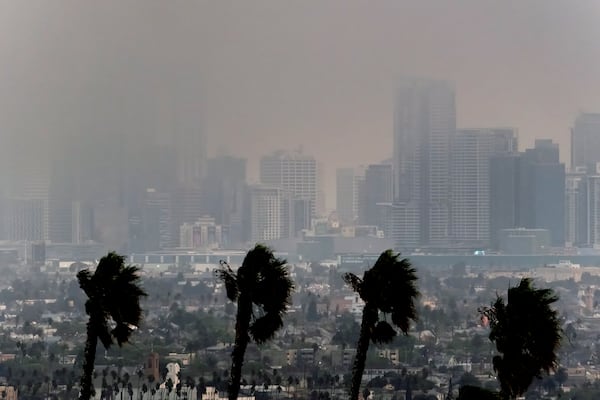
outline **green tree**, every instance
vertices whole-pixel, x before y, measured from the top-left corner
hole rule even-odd
[[[124,257],[111,251],[106,256],[102,257],[94,273],[86,269],[81,271],[77,275],[80,287],[84,291],[88,298],[85,304],[85,308],[89,318],[86,329],[87,335],[84,352],[83,370],[81,382],[80,400],[89,400],[93,392],[92,379],[97,343],[99,339],[107,350],[116,341],[120,346],[128,341],[132,333],[141,322],[142,312],[140,305],[140,299],[146,294],[139,284],[138,266],[125,265]]]
[[[506,303],[499,295],[492,305],[481,310],[483,316],[489,320],[490,328],[489,339],[495,344],[500,355],[494,356],[493,363],[494,369],[497,373],[501,389],[501,396],[506,399],[511,399],[521,395],[527,390],[534,378],[540,377],[543,370],[547,373],[557,368],[557,352],[560,345],[562,331],[561,330],[557,312],[551,305],[559,299],[551,289],[538,289],[533,286],[531,279],[523,278],[518,286],[509,288]]]
[[[394,254],[392,250],[386,250],[381,254],[373,267],[365,272],[362,279],[351,273],[344,274],[342,279],[358,293],[365,304],[363,310],[361,326],[353,368],[350,395],[350,400],[357,400],[359,395],[361,380],[364,370],[370,340],[376,343],[387,343],[393,340],[396,333],[395,329],[385,320],[380,320],[380,312],[385,315],[390,314],[392,323],[399,328],[403,333],[407,335],[411,320],[415,321],[417,317],[415,300],[419,294],[416,284],[417,279],[416,272],[407,259],[400,259],[400,254]]]
[[[275,257],[271,249],[263,245],[258,244],[248,252],[236,273],[226,262],[221,262],[221,267],[217,272],[219,277],[225,284],[227,296],[231,301],[237,301],[237,309],[234,344],[228,389],[228,396],[230,400],[235,400],[238,396],[241,378],[241,373],[245,352],[248,344],[251,339],[259,345],[270,340],[283,325],[283,317],[291,301],[291,296],[294,285],[285,266],[286,261]]]

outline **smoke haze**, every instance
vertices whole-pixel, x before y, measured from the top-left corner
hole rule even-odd
[[[570,127],[579,111],[600,112],[600,3],[596,1],[451,1],[390,1],[369,2],[341,1],[253,1],[249,2],[119,1],[86,2],[72,1],[1,1],[0,6],[0,126],[5,158],[13,165],[49,157],[62,157],[72,139],[85,134],[105,143],[153,138],[170,141],[183,112],[186,123],[199,128],[206,134],[210,153],[225,152],[249,158],[251,168],[262,155],[279,148],[302,148],[325,164],[328,195],[333,191],[334,167],[374,162],[391,156],[394,90],[402,76],[432,77],[452,81],[456,86],[458,127],[509,125],[519,129],[521,149],[538,137],[552,138],[561,145],[561,158],[568,160]]]

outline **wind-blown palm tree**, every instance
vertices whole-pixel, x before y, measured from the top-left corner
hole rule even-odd
[[[232,301],[237,303],[237,311],[235,329],[235,337],[228,389],[228,396],[230,400],[234,400],[238,397],[241,378],[241,373],[245,352],[248,344],[251,339],[259,345],[273,338],[275,334],[283,325],[283,316],[291,302],[291,296],[294,285],[285,266],[286,261],[275,257],[271,249],[260,244],[249,250],[242,264],[235,273],[226,262],[221,262],[221,267],[217,272],[220,279],[224,282],[228,298]]]
[[[417,316],[415,301],[419,294],[416,284],[417,279],[416,272],[407,259],[400,259],[400,253],[396,254],[391,250],[386,250],[381,254],[373,267],[365,272],[362,279],[351,273],[344,274],[342,279],[358,293],[365,304],[363,310],[361,327],[352,372],[350,395],[350,400],[358,400],[360,386],[365,366],[366,357],[369,346],[369,341],[376,343],[386,343],[391,341],[396,334],[395,329],[385,319],[380,321],[380,313],[391,315],[391,322],[407,335],[411,320],[416,320]]]
[[[496,355],[493,359],[493,367],[497,373],[501,389],[501,397],[509,399],[522,395],[527,390],[534,378],[539,376],[542,371],[556,370],[557,365],[557,352],[560,345],[562,333],[557,311],[550,306],[559,299],[551,289],[538,289],[533,286],[531,279],[523,278],[518,286],[509,288],[506,303],[499,295],[491,307],[481,309],[482,317],[488,320],[491,328],[489,338],[495,344],[498,351],[502,355]]]
[[[124,256],[111,252],[102,257],[94,273],[86,269],[81,271],[77,275],[80,286],[88,298],[85,305],[86,313],[90,316],[86,327],[87,337],[84,352],[83,370],[79,400],[88,400],[93,393],[92,380],[97,343],[99,339],[107,350],[116,341],[120,346],[128,341],[132,333],[141,322],[142,312],[140,305],[140,298],[147,295],[139,284],[138,266],[125,265]]]

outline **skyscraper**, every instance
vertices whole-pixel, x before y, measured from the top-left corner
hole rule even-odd
[[[516,139],[513,128],[486,128],[484,129],[464,129],[458,130],[452,146],[451,200],[451,234],[454,241],[461,244],[484,248],[489,245],[490,235],[490,167],[491,159],[494,155],[511,154],[516,151]]]
[[[250,237],[251,241],[255,242],[259,242],[289,237],[292,217],[290,214],[293,206],[291,197],[289,193],[278,187],[271,187],[264,185],[254,185],[249,188],[250,208],[250,218],[251,222]]]
[[[591,175],[587,177],[587,207],[586,207],[588,222],[586,232],[587,245],[596,248],[600,248],[600,175]]]
[[[520,222],[519,194],[521,163],[522,159],[520,154],[514,153],[515,154],[496,155],[491,158],[490,167],[490,235],[491,248],[499,249],[500,239],[500,232],[505,229],[523,227]]]
[[[533,149],[527,149],[523,156],[524,160],[522,173],[524,174],[521,193],[523,197],[522,204],[523,209],[521,215],[526,227],[548,229],[551,234],[551,242],[553,246],[563,247],[565,243],[565,166],[559,160],[559,146],[548,139],[537,139]]]
[[[357,214],[356,200],[355,192],[356,194],[355,173],[354,168],[338,168],[336,171],[336,209],[338,217],[343,224],[348,225],[353,223]]]
[[[378,226],[381,230],[385,230],[387,224],[386,211],[382,205],[384,203],[388,204],[392,202],[393,198],[393,189],[392,166],[389,164],[370,164],[365,171],[364,184],[363,188],[364,192],[363,201],[359,210],[359,224]]]
[[[534,148],[518,154],[502,156],[493,158],[491,166],[491,199],[490,222],[494,240],[500,229],[516,228],[543,229],[549,230],[551,237],[551,245],[556,246],[564,246],[565,240],[565,165],[559,162],[559,146],[550,140],[536,140]],[[498,241],[493,241],[492,245],[497,247]]]
[[[565,193],[565,242],[570,246],[579,246],[587,244],[587,228],[588,224],[587,211],[587,189],[588,181],[586,175],[586,168],[580,167],[566,174]]]
[[[397,217],[393,219],[398,226],[393,231],[419,232],[419,238],[411,241],[424,245],[441,245],[449,243],[450,205],[449,191],[450,146],[456,127],[455,93],[453,88],[449,83],[442,81],[413,79],[404,81],[397,92],[394,127],[394,192],[395,210],[402,210]],[[420,226],[410,226],[416,222]],[[409,217],[405,222],[403,216]]]
[[[595,170],[595,164],[600,161],[600,113],[583,113],[576,118],[574,126],[571,132],[571,170],[577,167],[586,166],[591,170]]]
[[[261,183],[268,186],[280,188],[289,193],[295,199],[307,200],[311,202],[311,217],[315,216],[315,212],[317,197],[317,164],[315,159],[311,156],[305,155],[299,152],[293,153],[279,151],[269,155],[262,157],[260,161],[260,179]]]
[[[231,233],[231,244],[239,244],[246,240],[243,234],[242,223],[244,216],[244,204],[246,193],[246,159],[227,156],[220,156],[207,160],[207,172],[202,184],[202,206],[203,214],[213,216],[215,220],[216,225],[221,225]]]

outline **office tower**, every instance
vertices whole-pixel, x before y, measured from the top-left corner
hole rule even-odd
[[[316,168],[316,191],[315,204],[314,208],[316,216],[323,216],[327,214],[326,203],[325,180],[324,173],[325,169],[322,162],[318,162]]]
[[[382,205],[391,203],[393,199],[393,187],[392,168],[391,164],[371,164],[365,170],[363,190],[364,190],[363,201],[359,210],[359,223],[362,225],[370,225],[379,227],[382,231],[386,229],[387,222],[386,211]]]
[[[269,155],[262,157],[260,163],[260,182],[265,185],[280,188],[289,193],[293,198],[298,199],[307,200],[311,202],[311,217],[315,217],[317,196],[317,164],[314,157],[302,154],[301,152],[294,153],[279,151]]]
[[[355,173],[354,168],[338,168],[336,171],[336,210],[338,217],[342,224],[347,225],[353,224],[357,214],[356,201],[357,196],[356,195]]]
[[[175,138],[177,157],[177,175],[179,183],[186,185],[198,185],[204,176],[206,165],[206,146],[205,139],[199,127],[191,127],[189,130],[179,129]]]
[[[596,248],[600,248],[600,175],[591,175],[587,177],[587,194],[586,209],[588,220],[586,236],[587,236],[587,245]]]
[[[523,169],[524,176],[521,193],[523,197],[521,206],[525,208],[521,214],[525,227],[547,229],[551,232],[551,245],[562,247],[565,243],[565,166],[559,160],[559,146],[551,141],[551,140],[535,140],[535,148],[525,150]]]
[[[571,169],[584,166],[589,168],[589,170],[595,170],[595,164],[600,162],[600,113],[583,113],[577,117],[571,132]]]
[[[185,223],[193,223],[203,216],[202,203],[202,193],[199,187],[191,185],[181,185],[175,189],[171,195],[171,216],[172,220],[171,227],[171,239],[174,240],[174,245],[179,247],[178,238],[180,237],[179,232],[179,227]]]
[[[272,187],[264,185],[253,185],[249,187],[250,210],[250,240],[254,242],[259,242],[290,237],[293,233],[291,212],[293,206],[291,194],[278,187]]]
[[[206,166],[207,158],[206,153],[207,147],[206,138],[203,130],[201,114],[202,107],[190,98],[188,94],[183,94],[187,89],[181,88],[181,91],[171,99],[168,98],[164,101],[171,102],[164,107],[172,113],[162,116],[168,122],[164,124],[164,128],[167,132],[171,132],[171,135],[165,135],[165,131],[160,133],[158,140],[163,142],[167,137],[173,145],[176,153],[176,160],[177,164],[176,169],[178,183],[183,186],[199,186],[206,172]]]
[[[490,165],[492,157],[503,154],[510,155],[516,151],[516,139],[513,128],[485,128],[483,129],[464,129],[458,130],[452,146],[451,200],[451,231],[452,239],[458,244],[485,248],[489,245],[490,237]]]
[[[587,227],[588,223],[587,212],[587,185],[588,181],[586,175],[586,169],[583,167],[578,167],[577,169],[566,174],[565,193],[565,241],[568,246],[579,246],[587,244]]]
[[[45,211],[47,208],[44,199],[24,198],[9,198],[7,201],[7,210],[6,219],[7,239],[13,241],[40,241],[45,240]]]
[[[168,193],[160,192],[153,188],[147,188],[142,213],[140,242],[142,246],[143,251],[154,251],[171,247],[177,246],[177,240],[173,238],[173,231],[179,227],[173,227],[174,223],[172,216],[173,210],[171,195]]]
[[[559,162],[559,146],[550,140],[536,140],[534,149],[528,149],[523,153],[494,157],[491,164],[490,175],[491,193],[490,208],[490,223],[493,237],[492,246],[498,247],[497,236],[501,229],[519,228],[536,229],[547,229],[550,233],[552,246],[564,246],[565,238],[565,165]]]
[[[85,204],[80,201],[71,201],[71,238],[70,242],[76,244],[81,244],[92,240],[94,223],[93,216],[93,212],[89,205]]]
[[[397,93],[394,126],[394,200],[397,204],[395,210],[402,210],[394,222],[401,225],[393,231],[405,230],[414,233],[419,231],[419,239],[410,241],[425,245],[440,245],[447,244],[449,240],[450,202],[449,194],[450,146],[456,128],[455,91],[448,82],[412,79],[402,83]],[[413,217],[418,214],[418,226],[408,225],[416,222]],[[403,216],[409,217],[406,221],[402,220]]]
[[[498,249],[500,244],[499,237],[501,231],[505,229],[509,229],[521,227],[519,211],[520,211],[518,200],[521,164],[521,154],[511,154],[497,155],[492,157],[490,163],[490,240],[492,248]]]
[[[359,167],[357,168],[340,168],[336,170],[336,209],[340,222],[345,225],[352,225],[357,222],[360,206],[365,203],[364,195],[365,193],[363,189],[365,176],[365,167]]]
[[[207,161],[207,171],[202,183],[202,210],[203,214],[213,216],[217,225],[221,225],[227,229],[232,236],[230,238],[232,244],[240,244],[246,240],[243,234],[242,223],[244,216],[244,206],[246,186],[246,160],[239,158],[228,156],[219,156],[221,157],[212,158]]]
[[[49,216],[49,194],[50,178],[47,165],[40,160],[33,160],[26,162],[22,160],[10,160],[9,167],[10,174],[5,191],[5,217],[9,219],[5,221],[5,237],[10,240],[16,240],[15,237],[35,237],[35,239],[18,239],[22,240],[48,240]],[[33,212],[31,216],[23,215],[28,211]],[[14,212],[19,213],[18,217],[10,214]]]

